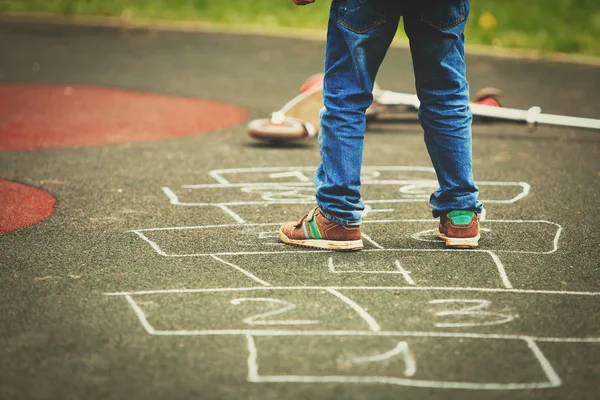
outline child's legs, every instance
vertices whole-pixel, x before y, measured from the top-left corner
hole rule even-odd
[[[477,200],[478,190],[474,183],[472,168],[472,140],[471,129],[472,115],[468,104],[469,98],[469,88],[466,78],[466,69],[464,57],[464,28],[469,10],[468,0],[440,0],[435,7],[424,7],[419,3],[404,13],[405,30],[409,38],[415,74],[417,93],[421,103],[419,111],[419,116],[425,135],[425,142],[438,178],[440,188],[432,195],[430,201],[435,217],[452,210],[460,209],[481,212],[482,205]]]
[[[365,111],[372,102],[372,91],[376,74],[397,29],[399,14],[395,1],[377,0],[366,2],[359,0],[348,0],[343,2],[333,2],[331,7],[327,39],[324,86],[323,92],[325,108],[321,116],[321,125],[319,140],[322,161],[315,175],[316,194],[317,202],[324,216],[336,223],[344,225],[352,225],[360,223],[360,217],[364,207],[360,193],[360,177],[365,126]]]

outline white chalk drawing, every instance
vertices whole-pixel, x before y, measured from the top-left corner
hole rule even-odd
[[[345,303],[358,313],[359,316],[365,320],[371,331],[376,332],[381,331],[380,325],[376,322],[374,318],[362,307],[355,302],[344,295],[337,290],[332,288],[326,288],[327,291],[344,302]]]
[[[503,324],[514,320],[515,316],[499,313],[490,312],[483,310],[490,306],[490,301],[486,300],[472,299],[436,299],[429,302],[431,304],[458,304],[462,303],[467,304],[474,304],[473,306],[463,307],[457,310],[451,310],[439,311],[435,313],[435,317],[462,316],[470,316],[483,317],[480,322],[453,322],[435,323],[435,327],[471,327]],[[487,318],[492,316],[492,319]]]
[[[416,373],[417,365],[416,367],[415,355],[410,350],[408,343],[405,341],[400,341],[395,348],[384,353],[371,356],[358,357],[351,360],[351,362],[357,364],[377,362],[387,360],[396,356],[401,354],[405,364],[404,376],[411,377]]]
[[[283,306],[275,310],[251,316],[243,320],[246,324],[254,326],[259,325],[299,325],[318,324],[320,321],[310,320],[268,320],[266,319],[292,310],[296,308],[295,304],[280,299],[268,298],[237,298],[230,301],[230,304],[239,305],[245,302],[260,302],[277,304]]]
[[[400,274],[404,278],[407,284],[412,285],[416,285],[415,281],[411,278],[410,271],[405,270],[402,266],[400,260],[395,260],[394,265],[395,268],[391,270],[373,271],[375,270],[359,270],[355,269],[349,270],[342,270],[336,269],[334,265],[333,258],[329,256],[328,261],[328,268],[331,273],[336,274]]]
[[[541,381],[525,382],[481,382],[416,379],[411,378],[418,371],[413,356],[404,357],[406,364],[403,377],[365,375],[361,376],[345,375],[279,375],[261,374],[259,362],[260,354],[256,342],[255,335],[245,334],[248,350],[247,369],[248,367],[247,381],[257,383],[333,383],[356,384],[385,384],[426,388],[476,390],[524,390],[553,388],[561,385],[562,381],[548,360],[541,351],[533,339],[527,338],[522,339],[523,347],[527,347],[531,353],[531,362],[536,363],[545,379]],[[401,352],[395,351],[385,354],[386,358],[401,353],[406,354],[407,344],[401,344],[407,342],[400,342],[399,347]]]
[[[267,282],[266,282],[242,268],[238,266],[228,262],[219,257],[215,255],[211,255],[212,258],[234,269],[239,271],[253,280],[259,283],[264,286],[270,286],[272,285]]]
[[[269,167],[265,168],[245,168],[213,170],[208,174],[217,183],[193,184],[185,184],[176,189],[165,185],[162,190],[173,206],[218,207],[236,222],[242,224],[247,220],[233,209],[237,207],[282,204],[302,204],[309,205],[315,203],[315,189],[311,178],[315,171],[315,167]],[[362,189],[366,208],[362,218],[366,218],[371,213],[392,212],[393,208],[373,209],[373,205],[398,204],[410,202],[427,202],[430,194],[438,188],[435,172],[431,167],[405,166],[364,166],[361,176]],[[525,182],[478,181],[477,185],[484,191],[488,188],[504,188],[512,193],[501,198],[485,198],[481,200],[487,204],[512,204],[526,197],[530,191],[530,185]],[[192,191],[199,191],[202,201],[194,201],[182,200],[182,196],[189,197]],[[371,199],[369,193],[372,188],[378,190],[377,198]],[[225,197],[238,199],[229,201],[221,201]]]
[[[304,335],[325,336],[333,335],[364,336],[390,336],[463,337],[498,339],[518,339],[531,338],[536,341],[561,342],[593,342],[600,343],[600,336],[556,336],[552,337],[529,334],[505,333],[448,332],[444,330],[428,331],[408,331],[384,330],[371,313],[341,291],[359,293],[365,291],[384,294],[388,292],[399,293],[424,292],[434,293],[487,294],[516,294],[534,296],[531,300],[549,295],[564,297],[574,296],[582,301],[595,301],[600,296],[600,292],[575,292],[540,290],[466,288],[424,287],[413,286],[397,287],[350,287],[304,286],[292,287],[260,286],[258,287],[198,289],[182,289],[104,293],[108,296],[124,296],[139,318],[142,325],[149,334],[162,336],[179,335],[195,336],[236,335],[250,334],[255,335]],[[284,304],[286,309],[279,307],[277,314],[290,311],[289,302],[283,302],[268,295],[272,292],[283,292],[302,292],[329,293],[343,302],[365,322],[365,330],[314,330],[236,329],[164,330],[153,328],[139,302],[134,297],[153,295],[169,296],[174,294],[213,293],[231,293],[234,305],[242,299],[261,299],[256,302],[271,302],[279,305]],[[474,327],[480,328],[492,325],[507,324],[519,317],[516,313],[510,314],[486,310],[491,306],[491,301],[486,299],[461,298],[444,298],[432,301],[428,304],[443,305],[446,309],[433,313],[434,323],[430,325],[439,328]],[[466,317],[469,322],[461,325],[446,321],[440,322],[435,319],[453,317]],[[238,293],[252,293],[260,291],[260,297],[239,297]],[[460,309],[447,309],[450,304],[459,304]],[[526,307],[529,303],[524,300],[520,307]],[[255,313],[252,320],[261,319]],[[579,327],[575,327],[575,333],[580,334]],[[466,307],[460,304],[475,304]],[[270,311],[269,316],[275,315]],[[265,315],[261,313],[263,320]]]
[[[279,223],[249,223],[252,217],[244,207],[254,206],[314,204],[314,190],[312,179],[315,168],[303,166],[223,169],[209,171],[212,183],[186,184],[173,188],[165,186],[161,189],[173,206],[215,206],[234,221],[230,224],[147,228],[130,230],[161,257],[202,257],[214,260],[219,267],[245,277],[252,286],[234,287],[144,290],[104,293],[108,296],[123,297],[147,333],[156,336],[237,336],[245,338],[247,346],[247,381],[255,383],[316,383],[381,384],[446,389],[489,390],[527,390],[559,387],[563,382],[539,347],[537,342],[572,343],[600,343],[600,333],[582,334],[580,329],[550,336],[536,330],[519,330],[518,323],[524,319],[516,308],[497,306],[497,295],[537,300],[543,296],[593,301],[600,298],[600,292],[514,289],[501,255],[513,253],[547,256],[558,251],[563,226],[547,220],[487,220],[482,232],[492,234],[503,227],[535,227],[536,233],[545,229],[543,235],[519,235],[525,240],[493,248],[491,243],[474,250],[448,250],[435,236],[435,219],[372,219],[378,215],[395,212],[394,203],[426,202],[431,192],[438,188],[434,170],[430,167],[408,166],[399,167],[379,166],[364,166],[361,178],[366,193],[375,188],[380,194],[372,199],[366,196],[363,218],[367,234],[363,232],[366,247],[362,254],[389,254],[389,268],[380,264],[369,269],[362,264],[335,258],[327,251],[289,248],[276,240]],[[479,380],[432,378],[418,364],[421,355],[414,342],[424,340],[439,344],[451,340],[478,342],[482,344],[494,341],[529,357],[527,362],[539,369],[539,374],[529,380],[483,382]],[[268,372],[269,363],[260,364],[262,358],[277,356],[277,350],[259,343],[263,340],[294,338],[316,340],[339,337],[348,340],[380,340],[374,350],[351,349],[359,353],[343,360],[349,368],[345,373],[292,373]],[[321,267],[324,274],[347,278],[351,274],[383,274],[401,285],[375,286],[328,285],[316,286],[279,286],[264,280],[260,271],[234,257],[266,256],[275,258],[287,254],[323,254]],[[401,254],[441,254],[483,254],[490,264],[497,287],[421,286],[419,276],[405,269]],[[157,328],[156,302],[164,296],[183,295],[213,295],[226,296],[225,306],[245,311],[237,325],[222,327],[199,325],[201,329]],[[375,295],[398,296],[420,300],[419,294],[428,294],[421,306],[430,313],[417,318],[426,329],[403,329],[401,323],[364,306],[361,293],[371,298]],[[530,185],[524,182],[478,181],[478,185],[496,196],[482,201],[488,204],[513,204],[530,194]],[[327,317],[312,315],[300,301],[314,298],[317,293],[330,299],[348,310],[341,319],[342,329],[327,329]],[[395,232],[401,227],[403,246],[391,243],[377,230],[390,228]],[[193,235],[195,231],[207,240],[197,241],[191,252],[177,235],[183,233]],[[211,237],[233,237],[233,247],[208,243]],[[381,374],[369,374],[365,368],[374,365]],[[385,367],[399,364],[404,366],[389,373]],[[344,325],[344,318],[351,318],[355,325]],[[343,348],[329,348],[333,356]],[[502,356],[490,353],[491,360]],[[202,201],[192,201],[196,193]],[[306,294],[291,298],[296,292]]]
[[[148,234],[165,233],[176,234],[180,231],[213,230],[216,235],[211,235],[203,242],[208,243],[211,238],[217,235],[235,234],[244,233],[238,229],[240,224],[223,224],[219,225],[189,226],[135,229],[128,231],[135,234],[150,245],[159,255],[167,257],[197,257],[217,255],[270,254],[321,252],[327,252],[323,250],[292,250],[288,247],[282,247],[281,251],[265,250],[258,242],[253,247],[254,251],[239,251],[239,246],[236,246],[236,251],[224,251],[220,250],[201,252],[169,252],[165,250],[154,240],[150,238]],[[521,226],[536,225],[547,230],[546,237],[535,236],[531,235],[521,238],[519,242],[511,243],[509,247],[503,247],[483,249],[481,248],[467,251],[483,252],[537,254],[550,254],[557,251],[562,229],[561,225],[545,220],[486,220],[487,227],[511,224],[511,229],[517,229]],[[430,248],[422,249],[414,247],[402,247],[386,246],[381,238],[373,238],[373,234],[363,236],[372,246],[362,251],[370,252],[419,251],[445,251],[441,240],[437,240]],[[433,219],[404,219],[400,220],[378,220],[364,221],[364,225],[371,230],[388,226],[396,226],[401,228],[438,223]],[[274,232],[278,230],[282,223],[265,223],[261,224],[242,224],[247,228],[260,229],[271,234],[261,236],[257,233],[257,238],[275,238]],[[405,233],[396,229],[398,235],[403,234],[408,238],[412,238],[415,234]],[[225,248],[221,240],[217,244],[220,249]],[[203,244],[198,242],[196,248],[201,249]],[[521,250],[514,250],[514,246],[521,246]],[[398,241],[398,237],[393,237],[394,241]],[[488,247],[494,246],[493,242]],[[542,250],[537,249],[542,246]],[[497,228],[488,228],[494,230]]]
[[[233,197],[237,194],[246,194],[247,200],[236,200],[223,202],[215,201],[204,201],[200,202],[182,201],[176,191],[180,191],[166,186],[162,187],[162,191],[169,199],[172,205],[183,206],[218,206],[222,205],[233,206],[276,204],[313,204],[315,200],[315,191],[313,182],[299,181],[301,182],[273,182],[222,184],[188,184],[181,187],[181,191],[187,193],[193,190],[204,191],[200,196],[206,198],[210,189],[219,197]],[[437,189],[437,180],[390,180],[386,181],[376,180],[362,182],[362,186],[367,194],[370,187],[385,187],[390,198],[384,199],[370,199],[365,196],[365,205],[419,202],[427,202],[431,193]],[[509,198],[499,199],[481,199],[487,204],[509,204],[517,202],[529,194],[530,186],[524,182],[480,181],[475,183],[484,190],[486,186],[493,187],[511,187],[517,189],[518,193]],[[219,188],[219,193],[215,190]]]

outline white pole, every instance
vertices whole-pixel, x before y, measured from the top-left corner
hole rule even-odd
[[[531,124],[539,123],[544,124],[575,127],[579,128],[596,129],[600,130],[600,120],[596,119],[567,116],[541,113],[541,108],[534,106],[527,110],[502,107],[497,107],[473,103],[469,103],[472,111],[473,115],[492,118],[525,122]],[[380,90],[374,92],[374,99],[379,105],[398,106],[404,106],[411,107],[417,110],[421,106],[417,95]]]

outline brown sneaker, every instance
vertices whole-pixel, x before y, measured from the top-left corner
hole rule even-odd
[[[287,222],[280,227],[279,235],[279,239],[284,243],[297,246],[340,251],[362,250],[363,244],[360,226],[343,226],[330,221],[322,215],[318,207],[314,207],[311,211],[296,222]]]
[[[464,210],[456,210],[450,212],[445,215],[440,217],[440,221],[438,231],[438,237],[445,239],[446,247],[453,248],[476,248],[480,239],[479,228],[479,216],[475,212]]]

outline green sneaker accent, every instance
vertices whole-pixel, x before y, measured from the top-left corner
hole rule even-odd
[[[464,210],[455,210],[450,212],[446,215],[453,223],[458,225],[469,224],[474,215],[474,211]]]
[[[308,220],[308,225],[312,236],[313,236],[314,239],[322,239],[322,237],[318,229],[315,218],[312,218],[309,222]]]

